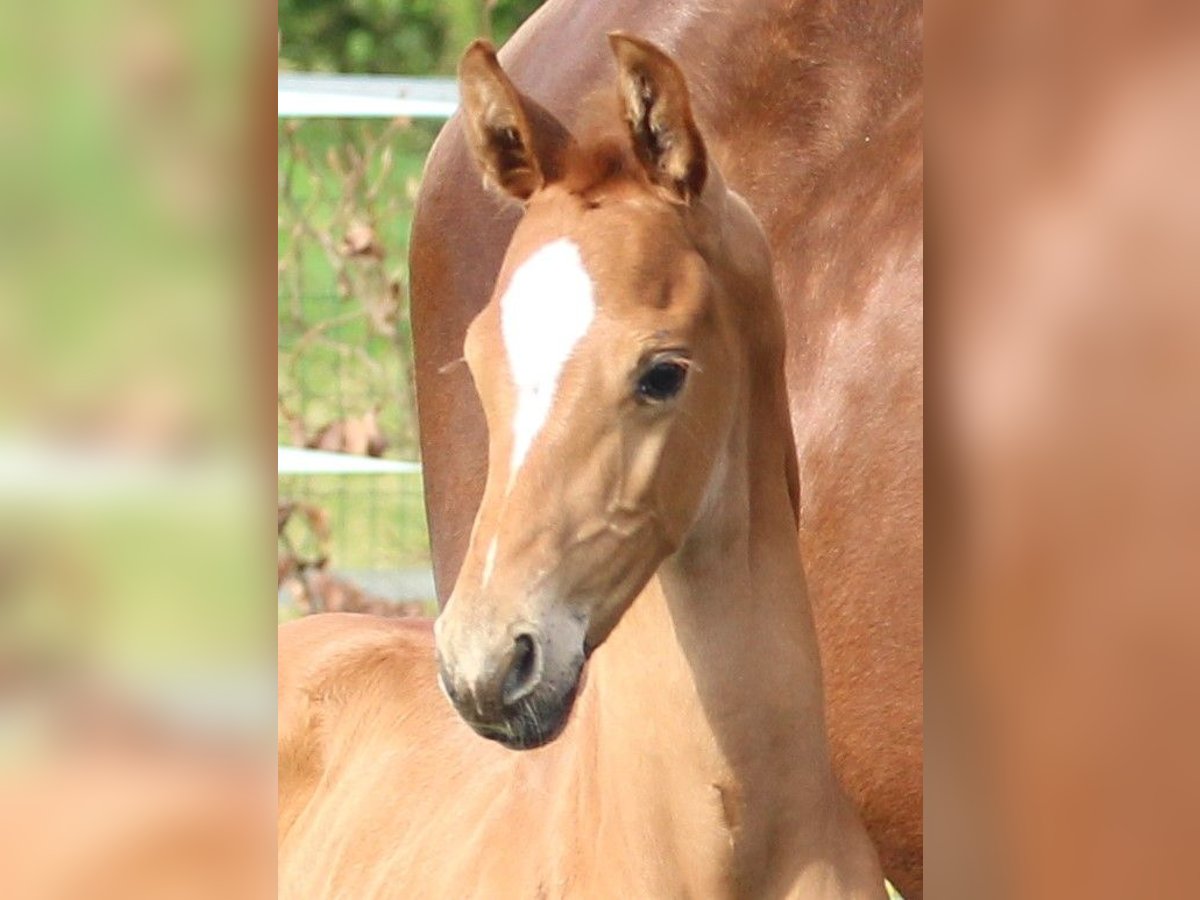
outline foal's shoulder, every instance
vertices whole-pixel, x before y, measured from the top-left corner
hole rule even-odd
[[[329,613],[312,615],[280,625],[278,635],[278,687],[279,721],[281,738],[296,723],[307,719],[314,706],[325,706],[328,700],[344,699],[373,687],[381,681],[425,681],[434,678],[432,619],[396,619],[353,613]]]
[[[278,627],[278,729],[279,827],[281,836],[289,832],[309,803],[329,766],[352,751],[374,719],[389,721],[395,719],[380,712],[406,702],[415,694],[428,695],[436,689],[431,620],[389,619],[365,614],[315,614]]]
[[[278,647],[279,687],[281,692],[290,689],[318,689],[321,682],[335,676],[341,682],[375,666],[380,660],[391,660],[401,664],[406,660],[431,658],[433,651],[432,619],[392,618],[352,613],[327,613],[307,616],[279,626]]]

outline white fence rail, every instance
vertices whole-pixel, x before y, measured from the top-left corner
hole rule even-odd
[[[341,453],[303,449],[280,445],[278,449],[277,471],[279,475],[313,475],[334,474],[343,475],[352,474],[371,475],[394,474],[413,474],[421,472],[421,465],[415,462],[377,458]]]
[[[392,118],[396,117],[445,119],[452,115],[458,104],[458,92],[455,80],[451,78],[309,73],[281,73],[278,77],[278,118]]]

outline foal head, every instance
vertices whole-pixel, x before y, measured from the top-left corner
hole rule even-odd
[[[641,40],[617,34],[610,38],[617,61],[620,130],[615,138],[582,147],[551,115],[518,93],[499,66],[490,45],[475,43],[459,67],[466,135],[485,180],[525,205],[499,274],[494,295],[467,331],[464,351],[490,428],[487,484],[462,570],[436,631],[441,684],[459,712],[479,733],[514,748],[536,747],[556,737],[568,716],[586,656],[603,641],[664,559],[681,546],[696,520],[723,455],[750,354],[764,351],[747,340],[747,320],[762,317],[734,301],[770,282],[769,261],[758,226],[709,168],[682,74],[665,54]]]

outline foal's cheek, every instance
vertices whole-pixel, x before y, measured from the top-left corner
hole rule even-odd
[[[651,430],[636,435],[635,439],[629,443],[623,487],[623,499],[629,502],[643,503],[652,493],[652,487],[658,478],[660,467],[670,461],[664,460],[664,450],[667,436],[661,424],[656,423]]]

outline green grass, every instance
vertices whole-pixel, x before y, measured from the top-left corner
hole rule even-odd
[[[337,201],[343,191],[339,175],[328,163],[329,153],[350,146],[361,148],[369,141],[376,140],[389,128],[385,120],[352,121],[324,119],[307,119],[299,123],[284,121],[279,124],[279,172],[288,180],[288,188],[295,201],[307,207],[317,201],[310,221],[319,227],[332,225]],[[411,126],[395,131],[387,145],[392,155],[392,167],[384,185],[390,199],[407,201],[410,181],[420,177],[426,156],[439,127],[426,122],[414,122]],[[411,202],[402,202],[396,217],[380,223],[380,236],[385,246],[402,262],[406,260],[412,209]],[[315,294],[334,290],[330,268],[320,254],[314,254],[306,261],[305,276]],[[376,155],[367,163],[369,180],[378,179],[383,168],[382,155]],[[279,234],[279,253],[282,258],[292,246],[291,234],[281,227]],[[286,133],[290,130],[307,159],[299,158],[292,152]]]
[[[280,123],[279,162],[281,177],[279,255],[290,267],[280,275],[279,304],[280,394],[311,428],[379,404],[381,425],[401,456],[413,456],[417,448],[398,436],[415,433],[402,408],[388,402],[401,379],[409,378],[403,360],[411,357],[411,336],[406,315],[401,315],[395,340],[374,332],[363,317],[351,318],[357,298],[346,300],[339,296],[336,271],[319,243],[308,232],[297,237],[292,231],[298,220],[337,243],[352,220],[372,221],[384,255],[383,270],[403,286],[402,306],[406,309],[408,241],[412,215],[412,197],[437,126],[420,122],[396,131],[370,154],[371,143],[379,141],[389,127],[386,121],[305,120],[301,123]],[[377,197],[368,200],[363,184],[347,192],[345,181],[330,161],[330,153],[342,154],[348,146],[369,153],[365,183],[378,186]],[[302,355],[293,355],[300,337],[315,323],[335,318],[348,320],[323,333],[324,340],[308,343]],[[279,421],[280,442],[290,442],[289,426]],[[384,175],[384,152],[390,155],[391,167]]]
[[[420,475],[322,475],[318,476],[287,476],[279,478],[279,496],[283,498],[312,503],[330,512],[331,544],[328,549],[335,567],[345,569],[395,569],[427,565],[429,561],[428,537]],[[288,527],[299,555],[314,559],[321,551],[307,530],[296,523]]]

